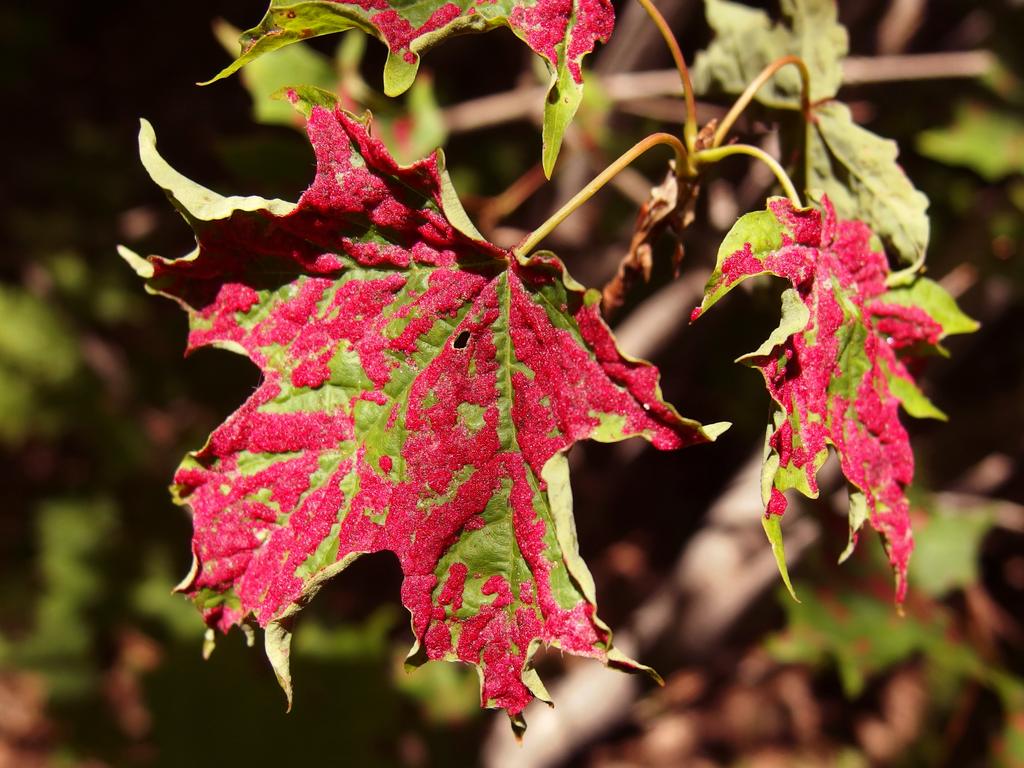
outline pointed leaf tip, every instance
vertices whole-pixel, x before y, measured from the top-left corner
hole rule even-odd
[[[265,211],[279,215],[290,213],[296,207],[292,203],[275,199],[267,200],[257,196],[235,197],[225,197],[194,182],[173,168],[158,152],[155,130],[147,120],[140,118],[139,149],[141,162],[152,180],[163,189],[177,209],[194,227],[201,222],[207,222],[230,218],[237,211]]]
[[[286,712],[291,712],[293,701],[293,695],[290,668],[290,657],[292,634],[283,621],[270,621],[265,630],[265,651],[277,678],[279,684],[286,697]]]
[[[703,432],[711,441],[715,441],[721,435],[732,427],[732,423],[727,421],[722,421],[709,424],[703,426]]]
[[[207,628],[204,633],[204,637],[201,651],[201,655],[204,661],[208,661],[211,657],[216,647],[216,636],[215,631],[211,628]]]
[[[762,516],[762,525],[770,543],[780,576],[792,599],[797,603],[801,602],[796,593],[791,581],[788,571],[781,528],[781,517],[770,513]]]
[[[521,744],[527,728],[527,724],[525,719],[520,712],[514,715],[509,715],[510,724],[514,738],[518,744]]]
[[[132,250],[123,245],[117,245],[117,251],[124,261],[128,263],[138,276],[144,279],[148,279],[152,277],[154,273],[153,265],[147,260]]]

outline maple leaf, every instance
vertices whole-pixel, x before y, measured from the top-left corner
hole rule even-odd
[[[384,70],[384,92],[389,96],[399,96],[411,86],[419,66],[420,54],[452,35],[484,31],[506,25],[544,61],[549,73],[549,88],[544,105],[542,165],[550,178],[565,131],[581,103],[583,86],[582,59],[593,50],[596,43],[608,41],[615,24],[614,10],[610,0],[436,0],[411,4],[386,0],[273,0],[259,25],[241,34],[241,55],[209,82],[225,77],[263,54],[308,38],[357,28],[380,39],[389,48]]]
[[[913,457],[907,433],[898,419],[900,405],[913,416],[945,418],[919,389],[906,365],[906,356],[935,346],[947,335],[972,331],[977,327],[938,284],[919,276],[908,285],[888,289],[889,265],[877,239],[863,222],[838,219],[828,198],[822,198],[822,209],[796,209],[788,199],[772,198],[766,210],[743,215],[724,240],[695,319],[738,284],[753,276],[771,274],[793,283],[782,295],[782,322],[758,350],[739,359],[761,371],[775,404],[768,432],[761,491],[767,508],[764,526],[775,549],[784,581],[790,586],[782,554],[779,518],[786,509],[785,491],[793,488],[810,497],[818,496],[817,473],[833,446],[850,487],[850,542],[843,559],[853,550],[861,526],[867,520],[882,536],[896,574],[898,601],[902,602],[906,588],[906,570],[913,545],[905,490],[913,478]]]
[[[641,435],[663,450],[712,440],[723,425],[700,427],[662,400],[655,367],[622,356],[598,312],[599,294],[576,285],[550,252],[522,260],[480,238],[459,205],[438,155],[400,168],[358,118],[303,101],[327,98],[318,91],[291,94],[308,113],[308,133],[317,157],[316,178],[297,204],[251,197],[224,198],[179,175],[157,155],[152,128],[144,122],[139,143],[145,167],[195,229],[198,246],[184,259],[142,258],[122,248],[151,291],[176,299],[190,314],[189,351],[210,345],[246,354],[264,374],[258,389],[176,472],[173,493],[193,513],[195,566],[180,587],[199,606],[209,626],[222,630],[252,621],[266,628],[267,651],[290,701],[288,659],[291,619],[324,582],[363,554],[391,550],[404,571],[400,598],[411,614],[414,660],[444,659],[478,666],[484,706],[505,708],[521,727],[521,711],[533,696],[548,698],[530,660],[541,643],[626,668],[645,669],[614,649],[608,627],[596,616],[593,580],[577,549],[565,450],[580,439],[615,441]]]

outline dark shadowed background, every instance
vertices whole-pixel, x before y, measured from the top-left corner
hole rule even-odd
[[[299,622],[292,656],[296,703],[290,715],[263,653],[234,632],[203,662],[200,615],[170,590],[189,567],[190,520],[165,491],[178,461],[246,398],[258,375],[248,360],[205,350],[184,361],[185,316],[172,302],[148,296],[114,245],[175,257],[191,249],[192,235],[136,160],[138,117],[153,121],[164,156],[187,176],[220,192],[295,199],[312,176],[312,154],[289,112],[264,97],[295,73],[373,106],[383,138],[406,160],[443,142],[454,182],[485,235],[512,245],[626,147],[652,130],[677,130],[682,114],[666,49],[638,7],[621,2],[614,40],[590,58],[587,97],[552,182],[540,186],[536,67],[529,52],[506,30],[452,40],[426,55],[415,99],[395,102],[378,95],[384,46],[353,33],[324,39],[212,87],[195,87],[230,60],[221,40],[258,20],[265,7],[257,0],[206,3],[22,4],[0,24],[0,78],[7,125],[0,197],[0,575],[0,766],[364,765],[401,766],[975,766],[1024,764],[1024,257],[1024,4],[1010,0],[843,2],[852,45],[843,96],[866,127],[898,140],[907,173],[931,199],[930,271],[984,327],[949,342],[952,357],[931,362],[923,384],[950,422],[909,422],[919,463],[912,495],[918,544],[904,618],[892,606],[892,577],[873,533],[842,568],[833,564],[846,542],[845,495],[833,470],[818,502],[795,503],[785,523],[801,605],[782,594],[761,528],[757,469],[769,400],[758,375],[731,362],[758,344],[777,321],[777,293],[743,290],[696,326],[686,325],[723,234],[741,213],[760,207],[773,178],[739,158],[723,164],[704,188],[679,280],[672,280],[669,242],[660,242],[652,284],[636,287],[617,318],[624,348],[661,365],[665,395],[690,417],[736,424],[717,444],[664,455],[641,443],[578,446],[571,456],[581,548],[595,575],[602,614],[626,647],[663,673],[665,688],[551,652],[539,664],[559,708],[530,707],[525,745],[513,744],[503,715],[479,710],[476,676],[458,665],[431,664],[408,676],[400,663],[412,639],[398,599],[400,570],[389,554],[364,558],[324,590]],[[629,239],[637,204],[664,174],[665,156],[652,153],[565,223],[548,241],[582,283],[599,288],[613,273]],[[660,2],[690,60],[710,39],[700,2]],[[772,149],[778,125],[754,108],[738,129]],[[612,76],[661,70],[649,90]],[[726,102],[700,102],[701,121],[721,114]]]

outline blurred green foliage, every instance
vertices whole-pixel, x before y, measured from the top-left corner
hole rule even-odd
[[[359,72],[366,50],[367,36],[357,29],[340,34],[333,59],[304,44],[296,44],[270,52],[252,62],[240,71],[239,75],[253,102],[253,119],[260,124],[289,126],[302,131],[304,124],[296,110],[289,104],[285,95],[289,87],[304,85],[317,87],[339,95],[342,106],[358,114],[369,108],[374,116],[373,133],[385,143],[399,161],[408,164],[426,156],[445,144],[446,128],[435,96],[431,77],[426,75],[416,78],[404,99],[390,99],[370,87]],[[240,31],[219,19],[214,25],[214,33],[229,55],[237,53]]]
[[[40,579],[39,595],[35,603],[33,626],[27,635],[8,647],[5,660],[21,667],[39,671],[47,678],[50,694],[57,701],[81,697],[97,684],[96,677],[99,671],[90,661],[94,639],[93,614],[105,590],[105,575],[100,567],[103,553],[115,524],[114,508],[108,500],[60,499],[43,502],[36,513]]]
[[[923,154],[946,164],[962,166],[972,169],[988,181],[998,181],[1012,174],[1024,173],[1024,127],[1019,116],[999,111],[977,102],[965,102],[958,106],[954,122],[948,127],[923,131],[918,138],[918,148]]]
[[[14,288],[2,286],[0,290],[0,316],[5,320],[0,326],[0,441],[17,446],[30,434],[54,435],[61,423],[60,400],[81,365],[79,352],[63,321],[51,307],[36,297]]]
[[[1024,86],[1011,70],[995,62],[980,83],[984,87],[980,93],[957,101],[953,119],[949,125],[930,128],[919,133],[917,140],[918,151],[925,156],[947,165],[964,167],[972,170],[991,183],[1024,173]]]
[[[915,520],[915,552],[910,574],[911,589],[903,616],[895,611],[890,600],[890,585],[880,578],[887,563],[880,547],[854,560],[847,571],[814,566],[795,585],[803,601],[797,604],[781,588],[776,594],[787,615],[786,628],[765,640],[767,649],[778,661],[834,668],[847,698],[854,700],[864,696],[869,684],[896,668],[910,664],[921,665],[928,692],[928,721],[936,728],[954,712],[971,685],[989,689],[1000,701],[1005,719],[991,754],[1007,751],[999,765],[1016,766],[1024,753],[1015,750],[1022,734],[1017,714],[1024,711],[1024,682],[996,660],[993,650],[970,622],[980,617],[972,616],[965,620],[946,599],[965,590],[978,590],[980,546],[984,536],[995,532],[995,517],[989,509],[952,510],[935,506]],[[921,740],[903,760],[906,765],[935,765],[944,762],[948,746],[939,740]]]

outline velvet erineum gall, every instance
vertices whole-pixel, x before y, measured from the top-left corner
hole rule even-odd
[[[144,162],[196,231],[197,250],[184,258],[135,260],[150,289],[179,301],[190,316],[189,350],[216,345],[247,355],[264,373],[260,387],[182,465],[175,476],[174,496],[193,511],[195,569],[180,588],[195,601],[210,626],[222,631],[249,621],[268,628],[268,651],[289,691],[286,648],[290,619],[323,582],[362,554],[391,551],[404,572],[400,600],[410,612],[415,658],[468,662],[481,668],[483,705],[504,708],[516,721],[531,698],[546,695],[529,659],[542,643],[625,667],[643,668],[615,650],[609,628],[597,617],[593,581],[577,551],[565,451],[578,440],[643,437],[662,450],[709,441],[718,431],[682,417],[661,398],[655,367],[623,357],[598,312],[598,294],[578,288],[552,253],[523,259],[483,241],[445,193],[446,177],[436,157],[400,168],[358,118],[317,106],[309,110],[308,133],[317,157],[316,178],[297,204],[219,196],[179,176],[157,156],[151,129],[144,125],[141,141]]]

